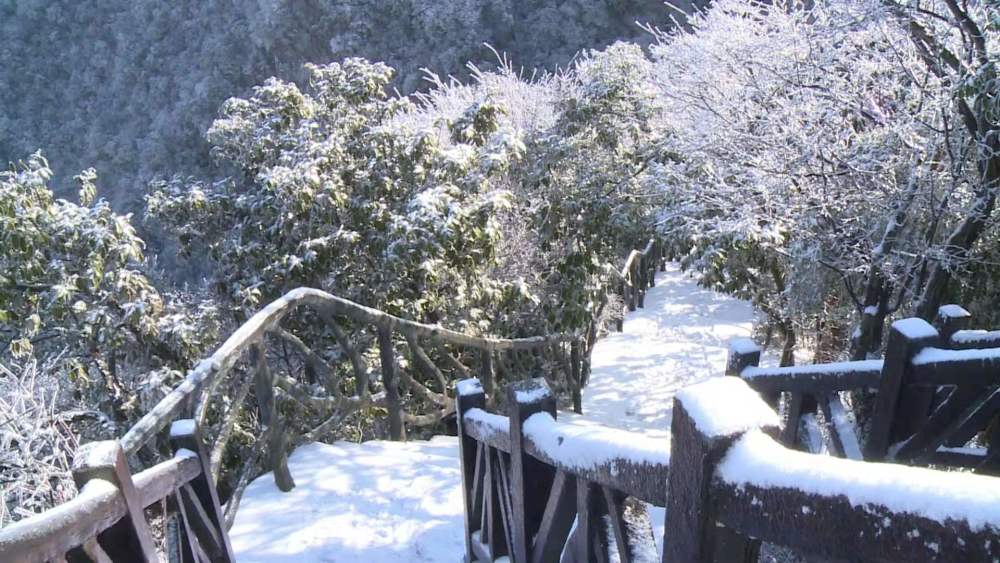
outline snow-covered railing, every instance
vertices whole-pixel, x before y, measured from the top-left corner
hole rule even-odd
[[[971,315],[957,305],[946,305],[939,311],[936,328],[919,319],[903,319],[892,324],[887,344],[885,359],[776,368],[759,368],[760,350],[751,340],[739,339],[731,344],[728,374],[740,376],[777,408],[780,393],[786,394],[781,404],[786,422],[780,436],[781,443],[795,446],[800,425],[820,430],[817,441],[825,441],[827,450],[837,456],[871,460],[892,460],[915,464],[928,464],[972,468],[979,472],[994,473],[1000,471],[1000,431],[980,435],[1000,415],[1000,348],[969,348],[971,342],[1000,345],[989,333],[965,330]],[[839,391],[870,389],[877,393],[868,439],[862,450],[857,443],[857,436],[840,399]],[[969,442],[978,435],[989,441],[970,448]],[[803,406],[810,400],[815,401],[819,412],[810,412]],[[969,334],[988,335],[973,340]]]
[[[468,560],[495,560],[506,555],[513,562],[655,561],[658,557],[647,511],[639,501],[666,507],[664,562],[754,561],[761,541],[787,546],[815,555],[848,560],[883,561],[994,561],[1000,554],[1000,478],[832,458],[796,451],[776,442],[780,419],[775,411],[739,377],[717,377],[681,390],[674,401],[670,442],[618,430],[557,422],[554,400],[541,379],[513,384],[506,392],[509,417],[485,412],[485,393],[474,379],[461,382],[458,396],[460,451],[466,519],[465,537]]]
[[[466,518],[465,538],[468,561],[492,561],[507,555],[514,563],[559,561],[564,549],[575,554],[575,561],[593,561],[597,552],[617,552],[622,562],[657,559],[652,527],[642,501],[664,506],[669,443],[609,428],[571,425],[558,422],[555,401],[544,380],[536,379],[511,384],[505,393],[510,417],[485,412],[486,394],[477,380],[461,381],[458,387],[457,408],[459,415],[460,454]]]
[[[761,353],[760,347],[750,339],[740,338],[731,342],[726,375],[741,377],[754,389],[762,394],[767,402],[775,409],[782,407],[785,422],[779,438],[782,443],[792,446],[798,442],[800,425],[804,424],[814,443],[823,443],[828,451],[836,456],[857,459],[862,457],[856,434],[840,400],[839,392],[854,389],[875,389],[879,387],[884,361],[876,360],[768,368],[758,367]],[[786,395],[783,402],[779,400],[782,393]]]
[[[158,507],[168,500],[178,507],[178,525],[184,528],[184,544],[172,546],[184,551],[169,553],[170,560],[192,561],[233,562],[234,558],[207,457],[194,419],[173,422],[169,439],[175,456],[136,475],[131,474],[125,453],[118,441],[93,442],[80,447],[74,460],[73,476],[80,490],[77,497],[44,513],[0,529],[0,561],[7,563],[33,563],[45,561],[106,561],[159,562],[154,537],[145,509]]]
[[[299,288],[274,301],[244,323],[211,356],[194,367],[187,376],[118,440],[123,458],[149,462],[156,459],[164,441],[158,440],[166,427],[179,418],[192,419],[205,434],[208,454],[203,457],[205,483],[198,495],[216,494],[216,483],[226,481],[218,489],[226,492],[224,509],[210,527],[191,519],[213,514],[213,506],[191,506],[185,515],[183,502],[155,521],[160,525],[179,521],[186,525],[166,525],[167,548],[187,552],[190,561],[229,561],[232,556],[213,554],[211,546],[227,544],[226,531],[234,519],[243,491],[253,477],[270,470],[279,489],[287,491],[295,486],[287,465],[287,452],[293,443],[320,440],[338,431],[346,418],[362,411],[386,416],[389,437],[403,440],[408,428],[443,424],[443,419],[453,413],[452,382],[477,372],[488,389],[526,373],[547,373],[553,386],[578,397],[583,371],[581,336],[574,334],[556,334],[527,338],[505,339],[465,334],[439,326],[411,321],[314,289]],[[3,530],[3,553],[33,553],[32,534],[51,530],[50,544],[108,551],[112,561],[142,560],[135,552],[118,557],[104,531],[115,520],[100,520],[79,502],[20,521],[14,531]],[[84,528],[99,531],[95,542],[48,523],[68,515],[81,520]],[[143,507],[132,506],[129,519],[134,523],[144,518]],[[209,556],[199,558],[197,549],[207,550]],[[185,496],[183,482],[174,486]]]
[[[825,558],[872,561],[993,561],[1000,556],[1000,478],[832,458],[795,451],[777,442],[779,418],[775,412],[739,378],[727,377],[709,381],[681,390],[675,401],[671,431],[671,452],[664,562],[753,561],[760,541],[774,543]]]

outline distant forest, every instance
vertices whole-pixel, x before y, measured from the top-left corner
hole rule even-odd
[[[16,162],[40,148],[54,165],[53,186],[58,196],[73,196],[73,175],[95,166],[102,194],[117,211],[140,212],[146,184],[158,175],[206,175],[212,165],[205,134],[224,99],[242,94],[271,75],[299,82],[305,78],[303,62],[324,63],[355,55],[385,62],[397,70],[392,86],[404,94],[427,88],[423,67],[442,76],[468,77],[467,62],[493,69],[498,59],[486,44],[509,57],[516,67],[552,69],[567,65],[581,49],[602,48],[619,39],[647,44],[653,39],[636,24],[670,25],[672,12],[657,0],[560,1],[520,0],[401,1],[241,0],[182,0],[167,2],[152,0],[0,0],[0,163]]]

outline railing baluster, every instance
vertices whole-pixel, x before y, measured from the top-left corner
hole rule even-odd
[[[402,419],[402,410],[399,392],[398,380],[396,369],[395,353],[392,340],[392,327],[382,323],[378,328],[378,344],[381,364],[382,374],[389,414],[390,438],[394,441],[400,441],[405,440],[405,430]]]
[[[480,351],[481,364],[480,365],[480,380],[488,401],[494,403],[495,387],[495,372],[493,362],[493,355],[491,350],[487,348]]]
[[[477,559],[472,547],[471,537],[479,523],[482,509],[477,510],[480,496],[476,488],[479,471],[483,462],[479,444],[465,432],[464,414],[473,408],[485,409],[486,405],[485,394],[477,379],[459,381],[456,387],[456,411],[459,441],[459,458],[460,458],[465,521],[465,537],[467,561],[472,562]]]
[[[170,443],[175,455],[192,455],[196,457],[201,468],[200,474],[177,491],[177,498],[183,509],[184,525],[184,533],[194,532],[198,543],[213,563],[231,563],[235,560],[229,539],[215,484],[210,468],[210,463],[198,428],[194,420],[181,420],[173,423],[170,432]]]
[[[285,451],[285,436],[281,424],[274,393],[274,377],[267,364],[266,353],[262,344],[258,342],[251,347],[251,360],[254,364],[255,392],[257,397],[260,422],[263,435],[269,436],[268,444],[260,446],[267,448],[267,457],[269,469],[273,471],[275,482],[279,489],[285,492],[289,491],[296,486],[287,466],[287,455]]]
[[[583,378],[580,341],[574,340],[571,344],[572,399],[574,412],[578,414],[582,414],[582,396]]]
[[[512,384],[508,388],[508,404],[510,408],[510,419],[511,467],[510,476],[513,532],[512,537],[511,555],[514,563],[528,563],[531,550],[531,541],[538,531],[541,524],[546,502],[554,480],[554,469],[525,453],[523,424],[532,415],[542,412],[550,414],[554,419],[557,415],[555,399],[542,379],[533,379]]]
[[[913,434],[927,418],[930,398],[923,393],[911,393],[907,388],[906,381],[911,359],[924,347],[932,345],[938,341],[937,332],[927,323],[919,319],[906,319],[893,323],[890,331],[872,421],[867,440],[864,446],[864,460],[883,460],[893,439],[908,437]],[[914,402],[904,402],[909,398],[913,398]]]
[[[124,452],[118,440],[85,443],[77,452],[72,468],[73,478],[79,490],[89,482],[96,479],[105,481],[113,485],[124,500],[127,512],[123,518],[98,535],[98,542],[105,553],[113,561],[144,561],[150,563],[158,561],[154,543],[141,501],[135,488]]]

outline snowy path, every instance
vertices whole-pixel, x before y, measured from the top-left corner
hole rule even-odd
[[[429,442],[392,443],[377,441],[364,443],[312,444],[298,448],[290,457],[289,466],[298,486],[289,493],[278,492],[269,473],[249,485],[230,534],[239,562],[345,562],[386,563],[422,561],[456,563],[461,560],[464,547],[462,536],[463,522],[456,438],[439,437]],[[748,304],[700,288],[671,264],[666,272],[658,274],[656,286],[647,292],[645,308],[629,314],[622,333],[610,334],[595,346],[590,384],[584,392],[583,417],[560,416],[577,424],[604,424],[667,438],[673,395],[678,389],[706,377],[723,375],[729,338],[749,335],[754,313]],[[655,530],[662,530],[662,510],[653,513]]]

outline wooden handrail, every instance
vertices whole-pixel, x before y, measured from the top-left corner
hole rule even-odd
[[[796,445],[800,418],[807,414],[812,417],[806,427],[816,440],[821,440],[835,456],[873,461],[894,460],[914,464],[969,468],[982,473],[1000,473],[1000,439],[984,440],[986,447],[956,451],[1000,417],[1000,392],[995,390],[1000,383],[1000,347],[968,348],[970,342],[996,346],[991,332],[966,330],[972,315],[957,305],[946,305],[939,312],[936,329],[920,319],[905,319],[892,324],[888,340],[885,359],[772,368],[758,367],[761,350],[751,341],[740,338],[731,344],[728,373],[742,378],[776,406],[779,394],[786,393],[785,412],[787,420],[781,435],[781,443]],[[852,390],[878,390],[869,435],[863,451],[837,393]],[[807,397],[814,399],[819,410],[815,413],[803,413],[803,400]],[[966,334],[987,335],[977,339],[967,338]]]
[[[66,553],[81,546],[85,549],[104,551],[107,547],[99,547],[95,539],[124,518],[135,517],[130,511],[120,488],[105,478],[97,478],[84,483],[76,497],[43,513],[27,518],[0,529],[0,561],[7,563],[31,563],[50,560],[61,560]],[[195,452],[181,450],[172,458],[135,475],[133,481],[139,502],[143,508],[157,504],[202,475],[202,463]]]
[[[436,325],[431,325],[400,318],[316,289],[300,288],[290,291],[281,298],[269,304],[242,325],[207,359],[201,362],[187,374],[186,378],[133,425],[120,440],[127,454],[134,454],[170,422],[179,415],[181,411],[204,386],[208,385],[232,368],[239,358],[267,333],[276,328],[281,321],[298,308],[309,307],[322,310],[329,314],[347,317],[357,322],[398,330],[406,334],[424,337],[447,343],[490,352],[505,350],[531,350],[557,343],[568,343],[579,337],[572,334],[559,334],[535,337],[509,339],[473,336]]]
[[[93,559],[152,560],[152,535],[141,508],[173,496],[183,525],[179,532],[184,549],[191,549],[194,557],[216,561],[232,561],[226,527],[252,474],[244,468],[224,516],[214,489],[228,441],[251,390],[260,411],[255,418],[262,428],[248,464],[264,458],[282,491],[295,486],[286,461],[287,438],[277,401],[287,401],[315,411],[329,411],[330,418],[302,436],[317,440],[351,413],[374,405],[387,407],[391,438],[402,439],[405,425],[433,424],[455,409],[448,394],[448,372],[465,376],[473,371],[461,350],[476,351],[480,374],[492,392],[498,378],[516,377],[543,364],[554,378],[563,377],[579,412],[580,387],[586,383],[588,359],[597,331],[593,323],[585,334],[563,333],[524,338],[498,338],[471,334],[401,318],[316,289],[298,288],[267,305],[235,330],[212,355],[195,365],[183,379],[134,424],[115,444],[119,461],[79,474],[80,495],[68,503],[0,530],[0,560],[60,559],[69,551],[82,549]],[[311,311],[328,327],[354,375],[353,395],[348,397],[327,360],[281,324],[299,310]],[[195,417],[183,426],[187,438],[171,436],[197,450],[192,456],[179,455],[132,477],[124,460],[152,443],[162,430],[181,417]],[[267,338],[285,341],[323,386],[329,396],[316,395],[315,387],[302,384],[293,377],[268,366]],[[643,249],[630,252],[621,281],[639,305],[661,255],[652,260],[657,245],[651,238]],[[248,372],[235,383],[234,401],[212,411],[209,404],[237,365],[249,360]],[[383,389],[378,394],[371,391],[365,350],[372,344],[372,335],[377,335]],[[206,452],[194,430],[213,412],[220,417],[216,443]],[[401,385],[438,410],[430,414],[407,413],[399,392]],[[405,345],[411,356],[410,366],[428,377],[422,381],[397,366],[397,347]],[[370,332],[358,342],[338,323],[343,320]],[[443,364],[439,367],[423,348],[422,340],[431,342]],[[497,447],[510,446],[508,436],[494,436]],[[457,359],[448,348],[460,351]],[[268,453],[260,455],[261,443]]]
[[[578,562],[618,559],[624,563],[658,559],[645,508],[629,509],[639,499],[667,509],[663,562],[754,561],[761,541],[792,547],[820,556],[878,561],[993,561],[1000,556],[1000,508],[997,478],[826,457],[792,450],[776,442],[778,415],[738,378],[716,378],[682,390],[674,400],[671,438],[659,447],[669,448],[669,461],[654,461],[645,449],[636,450],[635,444],[649,438],[620,430],[614,439],[595,438],[592,431],[577,443],[562,435],[574,426],[557,424],[553,398],[542,379],[515,383],[507,389],[509,417],[486,413],[484,389],[474,380],[461,381],[457,396],[467,559],[492,560],[506,555],[514,563],[560,560]],[[917,492],[939,498],[926,504]]]

